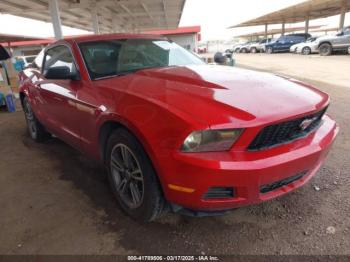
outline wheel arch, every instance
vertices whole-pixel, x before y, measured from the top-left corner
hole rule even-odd
[[[322,47],[320,46],[324,44],[328,44],[332,47],[333,47],[330,41],[324,41],[320,43],[319,42],[318,48]]]
[[[142,139],[142,134],[138,131],[131,127],[127,124],[117,120],[113,119],[114,120],[107,120],[100,126],[99,130],[99,134],[98,138],[100,155],[104,164],[106,160],[106,151],[108,139],[116,129],[122,128],[128,131],[138,142],[142,147],[146,154],[154,170],[160,186],[163,196],[165,196],[163,186],[162,179],[159,173],[159,168],[158,170],[156,162],[153,158],[153,155],[151,151],[150,147],[147,143],[141,141],[146,141],[146,139]]]

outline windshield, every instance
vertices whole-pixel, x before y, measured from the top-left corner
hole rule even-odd
[[[312,38],[309,38],[305,41],[308,43],[313,42],[318,38],[314,37],[310,37]]]
[[[186,65],[203,64],[205,63],[198,57],[174,43],[164,40],[140,39],[120,39],[116,40],[105,40],[90,42],[86,42],[79,44],[80,49],[91,79],[95,79],[120,75],[127,73],[134,72],[138,70],[149,68]]]

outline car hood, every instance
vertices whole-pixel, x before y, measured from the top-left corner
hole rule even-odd
[[[142,70],[132,75],[127,92],[160,104],[171,111],[175,109],[186,113],[194,119],[204,122],[210,126],[228,126],[232,125],[246,127],[279,120],[314,111],[328,103],[328,95],[297,81],[270,74],[226,66],[210,65],[196,65]]]

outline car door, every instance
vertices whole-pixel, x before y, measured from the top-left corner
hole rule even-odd
[[[283,48],[284,50],[286,44],[287,38],[288,37],[284,36],[282,37],[281,37],[276,41],[274,45],[275,45],[274,48],[277,51],[283,51]]]
[[[344,30],[344,36],[343,34],[344,38],[344,47],[350,47],[350,27],[346,28]]]
[[[344,49],[348,46],[349,46],[348,42],[350,42],[350,32],[349,34],[350,29],[346,28],[341,32],[340,31],[332,41],[332,44],[333,48],[338,49]]]
[[[77,92],[81,87],[81,81],[70,78],[64,79],[56,79],[52,76],[48,77],[48,72],[52,69],[59,67],[65,67],[69,68],[70,74],[78,76],[79,74],[70,46],[63,44],[50,47],[45,53],[42,71],[42,78],[36,84],[38,88],[42,102],[41,109],[46,116],[46,124],[49,130],[60,138],[73,146],[78,147],[80,146],[80,130],[77,121],[78,116],[76,108],[76,100]]]

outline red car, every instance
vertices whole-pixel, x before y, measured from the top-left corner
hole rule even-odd
[[[122,209],[132,217],[146,221],[154,219],[166,208],[193,215],[203,215],[214,214],[277,197],[303,185],[314,175],[323,162],[338,132],[337,124],[325,113],[329,104],[329,96],[304,83],[270,74],[223,66],[208,65],[196,56],[163,37],[147,35],[116,34],[80,37],[59,41],[48,47],[35,59],[35,65],[20,74],[20,95],[31,137],[37,141],[41,141],[53,134],[74,147],[105,164],[112,189]]]

